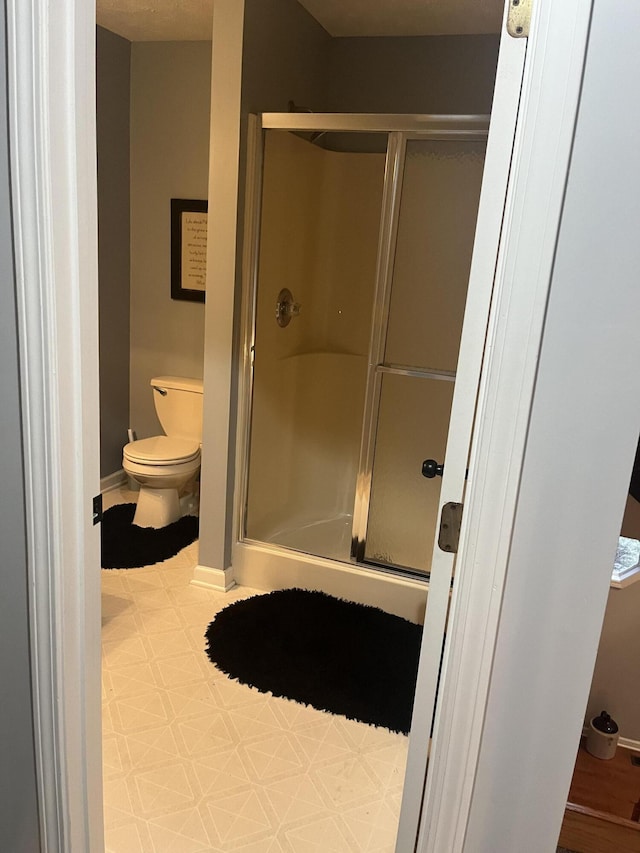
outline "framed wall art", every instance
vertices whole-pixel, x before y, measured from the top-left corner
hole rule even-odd
[[[207,231],[208,204],[206,200],[171,199],[171,298],[174,299],[205,302],[206,278]]]

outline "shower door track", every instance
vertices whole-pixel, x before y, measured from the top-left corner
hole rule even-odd
[[[464,138],[470,140],[485,140],[487,136],[489,116],[485,115],[389,114],[305,113],[263,113],[257,117],[263,129],[273,129],[298,132],[307,131],[389,133],[397,132],[422,138],[441,139]]]
[[[300,132],[387,133],[388,139],[384,178],[373,313],[352,530],[351,559],[346,561],[318,558],[428,582],[429,573],[406,567],[366,560],[365,556],[376,433],[376,421],[380,399],[382,375],[391,374],[455,382],[455,372],[424,369],[408,365],[386,364],[384,358],[391,292],[391,281],[395,250],[406,143],[411,139],[485,141],[488,135],[489,115],[291,113],[263,113],[249,115],[242,271],[241,337],[236,448],[236,480],[234,494],[234,541],[288,553],[307,553],[246,537],[246,528],[253,389],[264,140],[265,130]]]

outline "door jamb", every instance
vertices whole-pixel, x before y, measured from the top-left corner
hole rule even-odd
[[[99,570],[97,529],[91,527],[88,497],[98,491],[99,475],[94,450],[98,429],[97,260],[94,69],[95,16],[91,5],[77,0],[59,0],[54,9],[47,0],[8,0],[10,117],[25,447],[34,677],[34,705],[44,849],[102,850],[102,817],[99,718]],[[532,186],[538,165],[548,151],[542,136],[570,144],[584,53],[584,21],[590,9],[590,0],[537,0],[532,23],[532,42],[538,39],[522,101],[523,128],[518,137],[515,154],[516,172],[509,235],[499,272],[505,280],[514,274],[514,261],[535,248],[537,263],[522,273],[523,292],[530,283],[536,320],[530,324],[527,350],[514,355],[512,332],[523,325],[523,302],[503,306],[511,324],[496,322],[491,329],[491,361],[481,391],[479,415],[482,432],[474,444],[473,463],[480,472],[494,461],[497,421],[520,402],[510,458],[491,473],[491,485],[515,502],[549,278],[568,158],[566,149],[548,167],[553,214],[542,210],[543,193]],[[419,850],[430,850],[436,832],[453,830],[457,850],[462,848],[473,779],[475,748],[480,742],[502,591],[500,571],[489,578],[471,570],[479,564],[481,541],[472,541],[471,520],[485,516],[490,482],[470,484],[458,566],[460,577],[444,661],[442,702],[437,710],[434,749],[425,796],[432,822],[422,830]],[[456,746],[465,763],[456,769],[466,794],[461,808],[434,811],[434,787],[450,792],[456,734],[462,722],[465,700],[470,700],[473,742]],[[486,516],[486,532],[500,553],[500,570],[505,570],[512,517],[501,508]],[[525,187],[541,233],[524,233],[522,197]],[[494,384],[518,374],[527,378],[517,401]],[[540,118],[541,110],[562,105],[568,114],[557,129]],[[472,601],[482,603],[482,612],[473,618]],[[445,722],[443,707],[451,707],[452,719]]]
[[[420,853],[459,852],[468,844],[467,828],[479,755],[505,580],[547,304],[580,97],[593,0],[569,0],[561,4],[540,0],[535,4],[527,50],[510,177],[469,464],[469,477],[441,675],[442,687],[435,711],[433,741],[427,774],[416,850]]]
[[[51,853],[74,850],[103,850],[101,746],[100,607],[99,527],[92,525],[91,496],[99,493],[98,337],[97,220],[95,97],[95,4],[68,0],[51,5],[47,0],[7,0],[7,64],[11,177],[24,452],[34,733],[42,850]]]

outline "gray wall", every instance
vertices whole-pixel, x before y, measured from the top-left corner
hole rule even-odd
[[[499,41],[499,35],[405,37],[333,38],[294,0],[246,0],[243,60],[243,112],[287,111],[289,99],[315,112],[480,113],[488,113],[491,107]]]
[[[170,252],[169,201],[171,197],[207,198],[211,44],[207,42],[185,42],[131,43],[104,29],[97,28],[97,95],[100,329],[101,477],[121,469],[122,449],[130,425],[142,437],[160,432],[148,380],[154,375],[169,373],[202,377],[204,326],[204,308],[201,304],[170,300]]]
[[[638,663],[640,659],[640,581],[625,588],[610,589],[585,720],[589,720],[603,709],[607,710],[619,724],[621,737],[640,741],[640,688],[638,684]]]
[[[130,176],[129,159],[130,69],[131,43],[103,28],[98,28],[96,50],[97,117],[99,306],[100,320],[100,475],[104,477],[121,469],[122,447],[126,442],[129,423],[130,275]]]
[[[325,79],[331,36],[294,0],[245,0],[245,15],[243,55],[242,105],[243,112],[287,112],[289,99],[298,105],[317,111],[325,110]]]
[[[0,510],[0,562],[2,581],[0,600],[0,684],[3,688],[0,712],[0,848],[13,853],[35,853],[40,847],[36,783],[30,667],[27,590],[26,528],[20,412],[15,286],[12,246],[8,166],[5,45],[5,7],[2,3],[0,13],[0,227],[0,389],[3,404],[0,408],[0,464],[4,485]]]
[[[335,38],[330,40],[326,74],[326,101],[328,110],[339,112],[441,113],[477,114],[490,112],[496,70],[499,36],[478,35],[474,36],[447,36],[372,38]]]
[[[149,381],[155,375],[172,374],[200,378],[203,374],[204,346],[204,304],[170,299],[170,198],[206,199],[208,194],[209,128],[211,77],[211,42],[139,42],[132,45],[131,86],[131,323],[130,346],[130,418],[139,438],[162,432],[156,417]],[[215,290],[206,298],[215,302]]]
[[[287,112],[289,101],[314,112],[458,113],[465,114],[489,113],[491,108],[499,42],[498,35],[373,38],[333,38],[294,0],[245,0],[242,82],[242,128],[241,137],[237,279],[239,284],[244,206],[244,177],[246,166],[246,125],[248,112]]]
[[[586,723],[605,708],[619,724],[621,736],[640,742],[640,687],[637,676],[640,653],[640,581],[636,581],[623,589],[610,588],[585,719]],[[620,536],[640,539],[640,503],[628,494]]]

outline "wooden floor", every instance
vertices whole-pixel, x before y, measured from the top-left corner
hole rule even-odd
[[[581,745],[578,751],[569,797],[569,802],[611,814],[631,821],[634,808],[640,799],[640,766],[635,766],[631,760],[634,756],[640,759],[640,753],[635,752],[619,747],[614,758],[609,760],[595,758]]]
[[[612,760],[602,760],[589,755],[581,744],[578,753],[569,798],[559,844],[579,853],[640,853],[640,823],[638,817],[640,794],[640,766],[634,765],[631,759],[640,755],[620,747]]]

